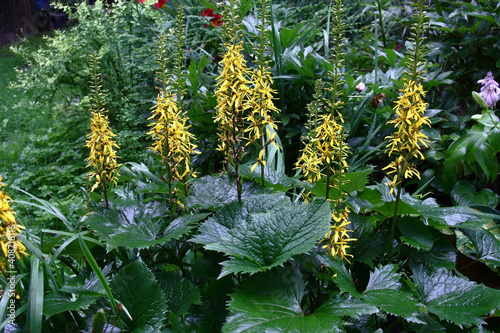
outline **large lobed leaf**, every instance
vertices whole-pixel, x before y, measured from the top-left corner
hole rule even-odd
[[[292,206],[288,198],[281,195],[259,195],[245,199],[241,202],[235,202],[224,207],[202,225],[200,229],[200,235],[194,238],[193,241],[204,244],[206,249],[221,252],[231,257],[228,261],[223,262],[223,268],[220,277],[234,272],[253,273],[266,270],[272,267],[279,265],[292,258],[293,255],[307,252],[328,232],[330,223],[330,214],[329,203],[325,200],[316,200],[308,204]]]
[[[206,217],[208,214],[202,214],[180,217],[176,219],[165,227],[161,220],[166,214],[165,208],[158,203],[153,202],[145,203],[138,203],[130,201],[125,201],[118,204],[114,205],[112,209],[100,209],[94,212],[83,221],[100,236],[99,237],[106,245],[108,250],[118,247],[135,248],[143,248],[158,244],[162,244],[172,239],[177,239],[182,235],[187,233],[194,227],[194,223]]]
[[[379,266],[372,272],[367,286],[361,297],[364,301],[381,309],[389,313],[400,316],[411,322],[420,323],[424,323],[418,316],[418,312],[422,309],[421,304],[414,299],[408,291],[403,290],[400,280],[401,276],[396,265]]]
[[[484,229],[480,228],[473,229],[461,229],[462,232],[475,244],[476,248],[476,252],[477,259],[493,265],[500,266],[500,241],[496,238],[494,234]]]
[[[419,317],[419,312],[422,308],[421,304],[411,296],[409,292],[403,289],[400,281],[401,277],[397,271],[398,267],[395,265],[379,266],[371,273],[368,284],[364,292],[360,293],[354,284],[351,274],[339,260],[327,260],[326,265],[333,270],[336,274],[335,280],[342,292],[346,292],[353,296],[362,300],[368,305],[381,309],[389,313],[402,317],[408,321],[418,323],[424,323]]]
[[[374,307],[366,304],[358,300],[352,299],[345,295],[334,295],[325,303],[319,307],[312,313],[305,314],[301,308],[302,301],[306,294],[306,285],[299,271],[289,267],[276,268],[264,273],[254,276],[232,295],[229,304],[230,314],[222,332],[289,332],[306,333],[337,332],[342,331],[343,317],[348,316],[356,318],[363,314],[371,314],[379,311]]]
[[[189,309],[192,304],[199,304],[200,300],[200,290],[188,279],[182,277],[179,271],[162,271],[155,275],[159,284],[166,297],[166,302],[168,310],[178,315],[183,315],[187,314]]]
[[[186,199],[187,206],[208,209],[216,209],[224,205],[237,200],[238,199],[238,195],[235,182],[229,180],[228,176],[204,176],[192,182],[193,186],[191,193]],[[242,197],[248,197],[254,194],[264,192],[255,183],[243,181],[242,184]]]
[[[116,299],[121,303],[131,316],[133,320],[130,320],[123,310],[120,317],[129,330],[137,333],[144,332],[159,332],[163,324],[167,308],[164,294],[161,289],[153,274],[143,262],[139,261],[135,261],[122,269],[113,278],[110,285]]]
[[[473,228],[478,227],[490,221],[492,215],[479,212],[469,207],[460,206],[448,207],[441,207],[436,203],[434,199],[419,200],[411,196],[403,190],[398,207],[398,215],[403,215],[418,216],[423,220],[425,224],[440,229],[450,227]],[[373,186],[369,186],[362,192],[358,196],[358,201],[371,203],[368,207],[364,207],[365,209],[374,210],[382,214],[387,218],[391,218],[394,214],[395,208],[395,195],[391,194],[388,186],[382,183]]]
[[[500,291],[470,281],[466,279],[452,274],[452,272],[445,269],[440,269],[430,270],[423,267],[414,268],[413,278],[422,303],[424,304],[427,311],[435,314],[441,319],[452,322],[460,326],[469,325],[481,325],[483,322],[483,317],[500,305]]]

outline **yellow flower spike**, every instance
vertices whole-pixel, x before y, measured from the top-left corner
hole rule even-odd
[[[95,177],[96,181],[90,190],[93,191],[99,186],[103,186],[103,192],[106,193],[111,183],[116,183],[116,179],[119,175],[117,170],[119,166],[116,161],[117,158],[115,150],[118,146],[112,138],[114,135],[109,126],[108,117],[97,111],[92,111],[91,126],[90,124],[91,133],[87,135],[86,147],[90,149],[89,157],[85,160],[88,162],[87,167],[93,167],[95,170],[88,173],[89,180]]]
[[[22,255],[28,255],[24,246],[21,242],[17,240],[17,235],[21,234],[21,230],[24,229],[24,226],[18,225],[15,216],[16,213],[12,210],[10,206],[13,202],[10,196],[6,195],[2,188],[6,186],[2,181],[3,177],[0,177],[0,246],[6,259],[9,254],[8,250],[14,248],[16,258],[22,258]]]
[[[245,112],[251,107],[248,98],[249,86],[251,83],[247,78],[250,74],[243,56],[243,44],[240,42],[233,44],[225,44],[226,51],[223,57],[221,74],[217,78],[217,89],[215,93],[217,101],[215,120],[218,126],[219,143],[217,150],[223,152],[227,163],[231,161],[236,164],[239,164],[241,157],[238,151],[245,146],[243,142],[243,137],[246,132],[251,132],[250,137],[255,137],[255,132],[259,128],[244,129]]]
[[[388,121],[389,124],[394,124],[395,129],[393,134],[387,137],[389,141],[386,152],[390,157],[394,152],[399,155],[396,161],[392,162],[382,170],[390,169],[389,174],[394,174],[393,181],[389,184],[392,193],[395,187],[401,183],[396,179],[401,172],[404,179],[408,179],[414,176],[420,179],[420,174],[412,164],[408,161],[411,156],[420,159],[425,159],[421,151],[421,146],[428,147],[429,140],[427,136],[420,132],[423,126],[430,126],[430,119],[424,115],[428,104],[424,102],[425,93],[421,84],[409,79],[400,91],[403,93],[398,99],[394,108],[397,115],[395,119]]]
[[[156,153],[160,155],[165,165],[169,170],[169,176],[178,181],[185,182],[187,176],[193,176],[194,174],[190,167],[191,155],[198,153],[196,150],[197,146],[193,143],[194,135],[189,132],[189,125],[186,125],[189,119],[177,106],[174,94],[170,93],[165,95],[161,94],[157,96],[157,105],[152,108],[152,114],[148,119],[153,121],[149,126],[153,128],[147,133],[153,138],[154,142],[150,148]]]

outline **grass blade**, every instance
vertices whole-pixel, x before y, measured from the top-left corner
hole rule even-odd
[[[22,234],[17,236],[17,237],[30,252],[35,255],[38,260],[42,261],[43,265],[45,265],[48,274],[51,282],[52,282],[54,290],[57,291],[59,290],[59,287],[54,278],[54,277],[46,260],[48,256],[44,254],[32,243],[23,235]]]
[[[44,280],[43,267],[40,263],[39,259],[35,257],[31,257],[31,275],[29,291],[28,310],[28,324],[30,328],[30,332],[35,333],[41,333],[42,331],[43,308],[44,292]]]
[[[107,295],[112,307],[115,314],[118,314],[118,307],[107,281],[90,251],[84,241],[81,235],[79,235],[79,242],[82,250],[89,264],[94,272],[97,276]]]

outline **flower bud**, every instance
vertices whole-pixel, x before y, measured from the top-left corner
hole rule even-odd
[[[360,82],[355,88],[358,92],[362,92],[366,89],[366,85],[362,82]]]

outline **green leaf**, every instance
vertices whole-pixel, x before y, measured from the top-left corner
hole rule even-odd
[[[22,204],[40,209],[50,214],[59,219],[64,223],[68,230],[75,231],[73,224],[54,204],[48,201],[39,198],[19,188],[13,186],[11,187],[25,194],[40,204],[36,204],[31,202],[16,200],[16,204]]]
[[[377,307],[389,313],[400,316],[409,321],[417,323],[425,323],[417,317],[418,312],[421,308],[417,301],[411,297],[410,293],[401,289],[400,277],[400,273],[397,272],[398,268],[396,265],[388,265],[386,266],[378,267],[372,272],[367,286],[361,297],[366,303]]]
[[[206,249],[222,252],[231,257],[228,261],[222,262],[223,268],[220,277],[237,272],[252,273],[263,271],[281,264],[290,259],[296,254],[308,252],[329,231],[330,219],[330,212],[329,203],[325,200],[316,200],[308,204],[293,206],[280,195],[263,195],[247,199],[240,204],[229,205],[215,215],[213,219],[204,223],[200,229],[202,234],[193,240],[205,244]],[[267,211],[263,210],[270,205],[274,207]],[[283,205],[288,202],[288,206]]]
[[[498,203],[498,195],[488,188],[484,188],[477,192],[474,186],[470,183],[464,180],[460,180],[460,181],[456,183],[451,192],[452,199],[455,205],[464,206],[471,206],[482,205],[487,206],[491,208],[495,208]]]
[[[228,315],[227,304],[229,300],[229,295],[234,292],[235,284],[234,285],[235,279],[229,276],[218,280],[209,280],[201,292],[201,300],[203,302],[199,305],[194,305],[186,316],[186,326],[184,330],[180,330],[180,332],[190,332],[205,333],[222,332],[223,325]]]
[[[477,250],[477,259],[496,266],[500,266],[500,241],[490,232],[481,228],[477,228],[473,229],[460,229],[475,245]]]
[[[498,116],[496,116],[492,110],[483,110],[482,113],[478,118],[472,117],[473,119],[477,120],[480,124],[484,125],[488,129],[493,128],[497,128],[500,124],[500,120]]]
[[[385,289],[381,290],[375,290],[368,292],[361,297],[368,304],[374,306],[394,315],[399,316],[410,322],[424,324],[426,323],[419,318],[419,311],[422,310],[422,306],[414,299],[412,297],[410,293],[402,290]]]
[[[127,315],[121,312],[120,316],[122,320],[126,325],[128,329],[134,332],[159,332],[166,317],[165,316],[167,309],[164,295],[153,274],[143,262],[139,261],[135,262],[126,266],[117,273],[113,278],[110,284],[116,299],[120,301],[128,311],[134,321],[130,320]]]
[[[120,205],[116,204],[112,209],[99,209],[82,221],[96,231],[101,240],[106,244],[108,251],[114,248],[122,246],[128,248],[137,248],[139,249],[158,244],[162,244],[172,239],[177,239],[184,234],[188,233],[194,226],[195,223],[209,215],[206,214],[189,215],[175,219],[166,228],[160,219],[165,217],[166,212],[163,206],[156,202],[151,202],[139,204],[135,202],[128,202],[124,201]]]
[[[427,266],[437,268],[446,268],[451,269],[455,267],[456,257],[456,249],[452,243],[442,235],[442,238],[434,242],[433,246],[430,251],[422,250],[410,251],[409,255],[410,255],[413,261],[418,262],[426,263]]]
[[[484,324],[483,317],[500,305],[500,291],[489,288],[483,285],[479,285],[464,278],[455,275],[450,271],[441,268],[430,270],[423,267],[418,267],[413,270],[413,279],[421,300],[428,312],[434,313],[441,319],[449,321],[461,326],[468,325],[479,325]]]
[[[286,173],[278,172],[268,167],[264,167],[264,185],[268,188],[272,188],[276,191],[286,191],[294,187],[301,182],[298,179],[287,176]],[[252,165],[241,165],[239,171],[240,169],[240,176],[245,177],[251,178],[260,183],[261,177],[261,167],[260,165],[255,168],[252,173],[251,170]]]
[[[486,133],[482,132],[478,133],[474,133],[474,140],[470,141],[467,147],[466,160],[469,165],[474,171],[477,175],[478,173],[475,169],[475,163],[479,164],[480,167],[487,179],[493,181],[496,179],[498,171],[498,162],[495,154],[493,149],[487,141],[488,137]]]
[[[183,278],[179,271],[169,271],[171,272],[162,271],[155,276],[161,288],[165,294],[167,306],[168,310],[173,312],[177,315],[183,315],[187,314],[189,309],[192,304],[199,304],[200,300],[200,291],[190,280]]]
[[[466,154],[468,145],[471,140],[473,140],[473,136],[470,134],[462,136],[454,142],[451,145],[446,152],[445,159],[443,166],[443,183],[445,190],[450,191],[455,183],[456,181],[455,177],[461,175],[461,173],[457,171],[459,164],[464,158]]]
[[[424,220],[429,225],[437,228],[448,227],[454,227],[471,228],[478,227],[489,222],[491,217],[489,214],[485,214],[468,207],[455,206],[457,207],[422,207],[418,209]]]
[[[46,318],[48,318],[53,315],[68,311],[71,311],[81,309],[83,310],[88,309],[89,306],[97,301],[98,297],[80,296],[75,299],[71,299],[64,295],[57,292],[53,292],[46,295],[44,301],[44,314]]]
[[[204,209],[215,209],[234,201],[238,200],[236,185],[234,181],[230,181],[227,176],[208,176],[202,177],[192,182],[193,186],[191,193],[186,199],[186,203],[188,207],[196,207]],[[242,198],[246,197],[263,192],[254,182],[244,182],[242,184]]]
[[[118,311],[118,307],[112,293],[105,276],[104,275],[92,254],[85,243],[81,235],[79,235],[79,242],[85,257],[92,270],[96,275],[103,288],[104,289],[114,311],[116,314]]]
[[[211,3],[209,1],[205,0],[200,0],[200,3],[204,6],[213,10],[217,12],[219,9]]]
[[[99,280],[98,275],[91,271],[90,277],[85,280],[82,286],[64,285],[59,289],[59,291],[73,294],[83,296],[101,297],[106,296],[105,290]],[[110,270],[110,265],[103,268],[102,273],[104,276],[108,274]],[[67,282],[71,284],[71,280]]]
[[[398,227],[402,234],[401,239],[402,241],[411,246],[428,251],[431,249],[434,243],[434,238],[428,227],[424,224],[420,218],[408,217],[403,217],[399,219],[398,218],[397,223]]]
[[[313,312],[309,314],[303,312],[301,304],[306,294],[306,285],[299,271],[288,266],[284,268],[276,269],[254,276],[245,282],[231,297],[229,304],[230,314],[222,332],[289,332],[314,333],[340,331],[343,324],[342,317],[349,316],[356,318],[363,314],[377,313],[377,309],[358,300],[350,299],[348,295],[335,295]]]
[[[333,279],[333,280],[337,285],[340,288],[341,292],[346,292],[355,297],[360,297],[361,293],[358,292],[353,280],[351,272],[346,269],[344,261],[337,259],[332,258],[330,255],[326,254],[321,256],[324,262],[324,265],[329,268],[335,273]]]
[[[351,212],[350,216],[351,226],[354,230],[353,237],[358,240],[350,243],[350,252],[358,262],[359,261],[371,266],[386,252],[386,245],[389,240],[389,232],[384,232],[383,228],[376,230],[371,224],[369,220],[373,218],[376,222],[382,219],[376,218],[381,214],[373,214],[372,217],[362,216]]]
[[[364,293],[366,293],[372,290],[383,290],[392,289],[396,290],[402,286],[399,280],[400,276],[397,272],[398,267],[395,265],[388,265],[386,266],[378,267],[370,274],[370,278],[367,286]]]
[[[43,314],[44,308],[43,309],[44,297],[44,278],[43,267],[40,263],[39,258],[31,257],[31,274],[29,290],[28,316],[28,320],[30,331],[36,333],[40,333],[42,329]]]
[[[281,206],[291,206],[290,200],[285,196],[281,194],[263,194],[241,200],[243,202],[233,202],[221,208],[216,214],[205,221],[200,228],[200,234],[194,237],[191,241],[205,245],[219,242],[222,237],[229,237],[229,231],[234,228],[244,223],[244,220],[251,214],[260,213],[268,211]]]
[[[491,215],[482,213],[471,208],[458,206],[452,207],[439,207],[435,200],[431,198],[423,200],[418,199],[411,196],[403,190],[398,208],[398,215],[420,216],[427,225],[437,228],[456,227],[461,227],[468,228],[477,227],[489,222]],[[358,195],[358,199],[370,202],[372,205],[371,209],[381,213],[387,218],[393,217],[395,208],[395,199],[394,195],[389,193],[389,187],[383,183],[372,186],[370,186]]]
[[[373,168],[369,168],[369,169],[361,171],[343,173],[344,177],[342,180],[342,184],[341,188],[343,192],[348,193],[352,193],[356,191],[360,191],[364,190],[366,185],[368,182],[368,177],[372,172]],[[320,181],[315,185],[311,191],[314,194],[318,197],[325,197],[326,193],[326,182]],[[330,190],[329,195],[330,199],[338,199],[337,190]]]

